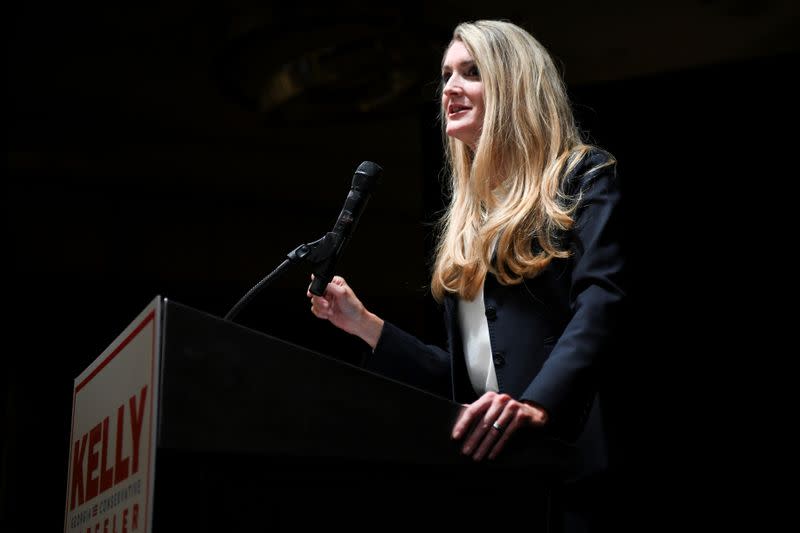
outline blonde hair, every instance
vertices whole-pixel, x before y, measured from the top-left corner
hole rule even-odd
[[[502,284],[511,285],[538,274],[555,258],[567,257],[569,253],[558,245],[557,233],[572,228],[577,199],[565,196],[560,186],[565,175],[574,168],[592,148],[581,141],[562,79],[546,49],[524,29],[504,21],[479,21],[457,25],[451,42],[462,42],[477,65],[483,85],[485,111],[481,134],[474,151],[463,142],[451,137],[446,140],[445,148],[450,174],[450,203],[439,224],[439,235],[430,289],[438,302],[448,293],[454,293],[465,299],[473,299],[480,289],[487,272],[493,272]],[[534,252],[533,239],[539,245]]]

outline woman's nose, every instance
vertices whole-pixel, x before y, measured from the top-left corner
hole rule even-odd
[[[451,76],[445,85],[444,90],[444,94],[455,94],[459,93],[462,89],[461,85],[458,81],[456,76]]]

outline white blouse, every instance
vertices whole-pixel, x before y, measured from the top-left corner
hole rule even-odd
[[[459,299],[458,304],[459,323],[463,340],[463,346],[469,377],[476,394],[481,395],[488,391],[498,392],[498,386],[492,354],[488,324],[484,308],[483,285],[474,300]]]

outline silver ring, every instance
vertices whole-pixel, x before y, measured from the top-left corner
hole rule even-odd
[[[497,421],[495,421],[492,425],[491,427],[497,431],[501,433],[503,432],[503,428],[499,425]]]

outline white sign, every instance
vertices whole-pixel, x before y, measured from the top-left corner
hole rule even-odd
[[[65,522],[65,532],[96,533],[128,533],[151,532],[155,463],[156,419],[158,396],[158,372],[160,356],[160,338],[161,298],[157,297],[88,368],[76,378],[74,386]]]

